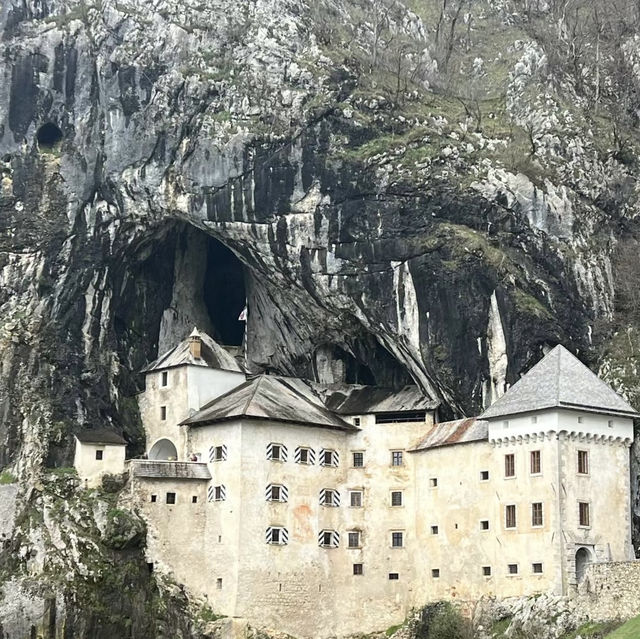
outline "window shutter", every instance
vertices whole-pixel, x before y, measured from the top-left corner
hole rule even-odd
[[[266,489],[265,492],[265,498],[268,502],[269,501],[272,499],[272,484],[269,484]]]
[[[272,532],[273,528],[271,527],[269,527],[266,529],[265,538],[266,543],[271,543],[272,541]]]
[[[209,449],[209,463],[211,463],[214,461],[215,453],[215,446],[211,446]]]
[[[273,444],[271,443],[267,445],[267,459],[269,460],[273,459]]]
[[[222,460],[227,460],[227,447],[226,445],[222,445]]]
[[[316,460],[315,455],[315,451],[312,449],[308,449],[309,463],[313,465],[313,463],[314,465]]]
[[[288,454],[287,447],[283,445],[281,445],[281,461],[286,462],[288,458]]]
[[[332,531],[332,546],[337,547],[339,546],[339,533],[336,531]]]
[[[294,462],[297,463],[301,463],[301,449],[300,447],[296,447],[294,455]]]
[[[210,485],[208,488],[207,492],[208,500],[209,502],[213,502],[215,498],[215,491],[214,486]]]
[[[281,533],[282,543],[284,544],[288,544],[288,532],[286,528],[281,528]]]
[[[339,464],[339,459],[338,452],[336,451],[332,451],[332,465],[337,467]]]
[[[288,488],[287,490],[286,486],[282,485],[281,488],[281,501],[284,502],[288,502]]]
[[[319,494],[319,501],[320,505],[325,505],[325,503],[326,489],[322,489]]]
[[[340,495],[338,491],[337,490],[333,490],[332,494],[333,500],[333,502],[332,502],[334,506],[339,507],[340,505]]]
[[[226,501],[226,488],[224,485],[220,485],[220,500],[224,501],[225,499]]]

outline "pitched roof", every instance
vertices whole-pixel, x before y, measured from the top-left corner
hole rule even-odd
[[[370,386],[348,385],[340,385],[327,388],[323,394],[326,407],[330,410],[342,415],[358,415],[389,412],[432,410],[439,405],[439,401],[432,399],[423,393],[417,386],[408,385],[399,390]]]
[[[126,445],[126,440],[113,431],[103,428],[98,428],[94,429],[87,429],[75,434],[77,439],[83,443],[96,443],[103,444]]]
[[[235,358],[207,334],[194,329],[192,336],[199,336],[202,342],[201,353],[201,358],[197,359],[192,356],[189,344],[190,338],[185,339],[173,348],[163,354],[144,368],[141,372],[149,372],[184,365],[191,365],[207,367],[236,372],[243,372],[241,367]]]
[[[234,389],[210,402],[200,410],[182,423],[192,425],[205,425],[244,417],[249,418],[323,427],[327,428],[352,431],[357,429],[329,411],[322,405],[321,401],[303,381],[292,378],[285,378],[266,375],[261,375],[247,381]]]
[[[569,408],[595,412],[633,417],[639,415],[627,402],[562,345],[558,345],[534,366],[499,399],[488,408],[479,418],[488,419],[549,408]]]
[[[477,441],[486,441],[488,438],[488,422],[473,417],[463,419],[435,424],[423,439],[418,442],[414,447],[409,449],[410,453],[428,449],[458,444],[469,443]]]
[[[195,480],[210,480],[212,477],[206,463],[162,461],[146,460],[130,460],[130,467],[134,477],[153,478],[165,478]]]

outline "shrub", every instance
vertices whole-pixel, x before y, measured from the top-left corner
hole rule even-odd
[[[426,606],[423,610],[416,629],[416,639],[473,639],[473,632],[471,622],[464,618],[461,614],[458,609],[448,602],[439,602]]]

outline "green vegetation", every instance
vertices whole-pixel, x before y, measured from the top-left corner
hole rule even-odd
[[[491,628],[491,632],[492,636],[498,637],[502,637],[505,633],[509,626],[511,622],[512,618],[509,616],[497,621],[492,624]]]
[[[449,602],[438,602],[438,603],[426,606],[422,611],[422,614],[415,630],[415,635],[416,639],[473,639],[473,631],[471,622],[462,616],[458,608],[457,608]]]
[[[219,615],[215,614],[213,610],[206,604],[202,606],[199,612],[199,617],[202,622],[207,623],[215,621],[219,619],[224,618],[224,615]]]
[[[593,622],[587,622],[581,625],[580,627],[569,633],[564,635],[561,639],[575,639],[579,637],[582,639],[604,639],[612,629],[616,628],[618,624],[614,622],[597,623]]]
[[[4,485],[16,483],[18,478],[8,471],[3,471],[0,475],[0,485]]]
[[[640,616],[638,616],[625,623],[617,629],[606,636],[606,639],[637,639],[640,635]]]
[[[73,467],[56,467],[54,468],[46,468],[47,472],[55,476],[61,477],[72,476],[77,476],[77,470]]]
[[[389,627],[385,632],[385,636],[390,637],[394,634],[401,628],[402,628],[403,624],[399,624]]]

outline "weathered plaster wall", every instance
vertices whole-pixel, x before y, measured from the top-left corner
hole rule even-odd
[[[76,439],[76,448],[74,460],[74,467],[76,468],[78,475],[83,481],[87,487],[95,487],[99,484],[103,475],[108,474],[117,474],[123,472],[125,467],[126,445],[121,445],[81,442]],[[101,460],[96,459],[96,451],[102,451],[103,457]]]

